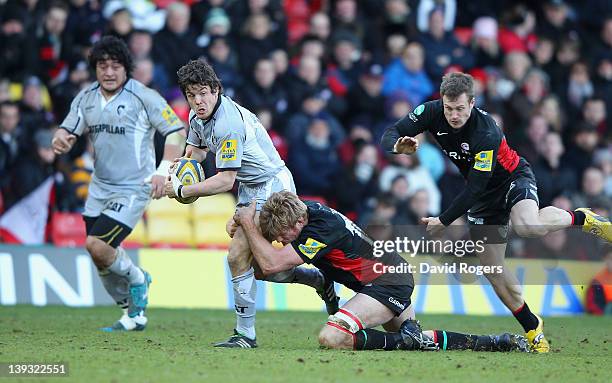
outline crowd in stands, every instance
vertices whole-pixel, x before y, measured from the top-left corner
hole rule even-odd
[[[536,176],[541,206],[552,205],[568,209],[586,206],[607,217],[612,210],[612,131],[610,125],[612,102],[612,6],[608,0],[548,0],[540,2],[465,0],[209,0],[194,1],[142,0],[0,0],[0,185],[4,211],[50,176],[56,177],[55,210],[81,211],[93,162],[92,147],[83,139],[66,158],[57,158],[49,148],[51,133],[65,116],[75,95],[94,79],[86,60],[88,50],[102,35],[111,34],[125,40],[136,61],[132,77],[159,91],[184,121],[190,110],[176,84],[176,70],[190,59],[203,58],[212,63],[224,86],[223,92],[257,114],[294,176],[299,194],[322,199],[362,225],[417,225],[421,216],[438,216],[463,189],[464,179],[428,135],[420,135],[417,156],[384,156],[378,143],[384,129],[425,101],[437,98],[442,75],[454,70],[470,73],[476,81],[476,105],[496,118],[510,145],[531,162]],[[207,172],[214,172],[214,164],[207,160]]]

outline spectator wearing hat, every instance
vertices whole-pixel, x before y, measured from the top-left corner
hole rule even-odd
[[[223,8],[213,8],[208,13],[205,18],[202,30],[202,34],[198,37],[197,42],[198,46],[202,48],[207,48],[214,37],[230,37],[231,27],[232,25],[229,17]]]
[[[472,48],[475,58],[475,65],[479,67],[488,67],[492,66],[499,67],[502,63],[502,53],[498,41],[498,24],[496,19],[488,16],[484,16],[475,20],[472,30],[473,30],[472,39]]]
[[[447,68],[452,65],[458,66],[466,71],[472,68],[474,62],[474,58],[470,50],[460,44],[452,32],[446,32],[444,26],[444,9],[441,7],[437,7],[432,10],[429,16],[428,30],[421,34],[418,39],[425,51],[425,68],[429,77],[441,82],[441,78]]]
[[[205,31],[205,23],[210,15],[211,10],[216,9],[223,10],[225,15],[227,10],[227,4],[231,2],[224,0],[207,0],[203,1],[198,1],[192,2],[191,7],[191,28],[195,31]],[[229,25],[229,19],[228,22]]]
[[[423,47],[420,43],[414,42],[409,44],[404,48],[401,58],[396,59],[389,64],[384,72],[383,90],[382,91],[385,96],[389,95],[396,90],[401,90],[406,92],[413,97],[414,104],[418,105],[426,100],[434,91],[433,85],[424,68],[424,61],[425,59]]]
[[[180,2],[174,2],[168,6],[165,27],[154,36],[153,51],[152,56],[154,61],[161,64],[166,72],[169,84],[172,86],[176,85],[176,73],[180,67],[190,60],[199,57],[204,51],[196,45],[196,41],[197,35],[189,28],[190,14],[190,10],[188,6]]]
[[[382,86],[384,78],[382,65],[375,63],[369,63],[361,73],[357,82],[349,91],[346,98],[347,102],[347,111],[344,121],[347,122],[358,116],[362,116],[367,118],[371,121],[371,125],[375,126],[384,119],[384,112],[385,99],[382,93]]]
[[[242,88],[239,99],[242,104],[250,110],[267,109],[273,112],[273,117],[277,124],[284,125],[287,115],[289,104],[288,92],[281,85],[276,82],[276,73],[274,64],[270,58],[261,58],[256,61],[252,78],[253,80]]]

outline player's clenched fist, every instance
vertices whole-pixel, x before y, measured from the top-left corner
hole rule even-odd
[[[397,141],[394,146],[394,152],[404,154],[411,154],[415,152],[418,148],[419,143],[417,139],[413,137],[400,137]]]
[[[55,154],[59,155],[67,153],[72,147],[76,141],[76,136],[63,129],[57,129],[52,140],[52,148]]]

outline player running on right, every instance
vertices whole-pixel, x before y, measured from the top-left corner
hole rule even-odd
[[[414,320],[414,312],[410,300],[414,285],[413,277],[408,270],[408,264],[397,252],[390,252],[378,257],[374,256],[372,240],[356,225],[342,214],[317,202],[301,201],[294,193],[283,191],[271,195],[263,206],[259,218],[261,234],[255,223],[255,200],[249,206],[238,210],[233,220],[242,227],[254,257],[265,274],[281,272],[305,263],[313,264],[335,281],[355,291],[356,295],[331,316],[319,335],[320,346],[337,349],[374,350],[461,350],[470,349],[476,351],[528,351],[525,337],[506,333],[499,335],[472,335],[438,330],[422,331],[418,322]],[[273,240],[283,243],[284,247],[280,249],[271,246]],[[381,324],[388,332],[373,329]]]
[[[464,191],[456,197],[448,209],[436,217],[423,218],[429,234],[435,235],[467,212],[470,231],[474,240],[487,238],[484,252],[478,254],[482,265],[503,266],[504,262],[509,219],[517,234],[524,237],[541,237],[548,233],[574,225],[582,226],[582,230],[602,238],[608,242],[612,241],[612,226],[609,220],[585,208],[567,211],[551,206],[540,209],[535,178],[528,162],[508,146],[503,133],[491,116],[474,106],[474,84],[471,76],[461,73],[451,73],[444,76],[440,89],[441,99],[424,103],[386,130],[382,139],[382,147],[387,153],[402,154],[413,154],[418,148],[417,134],[429,131],[449,158],[459,169],[468,182]],[[520,283],[512,273],[504,269],[502,273],[486,274],[496,293],[524,328],[532,351],[544,353],[549,351],[549,345],[543,334],[543,320],[531,312],[523,298]]]

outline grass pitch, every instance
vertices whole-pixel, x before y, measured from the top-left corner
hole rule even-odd
[[[235,322],[232,311],[148,309],[150,324],[146,331],[138,333],[103,333],[97,329],[118,319],[118,309],[109,307],[96,308],[34,307],[28,306],[0,307],[0,362],[69,362],[68,378],[0,378],[0,381],[107,382],[280,382],[284,383],[311,382],[481,382],[611,382],[612,319],[589,317],[545,318],[545,330],[554,351],[547,355],[461,352],[351,351],[319,350],[317,343],[317,333],[326,316],[322,313],[282,312],[258,312],[258,350],[216,349],[210,345],[229,336]],[[483,334],[520,330],[513,318],[439,315],[423,315],[419,317],[425,329],[435,328]]]

